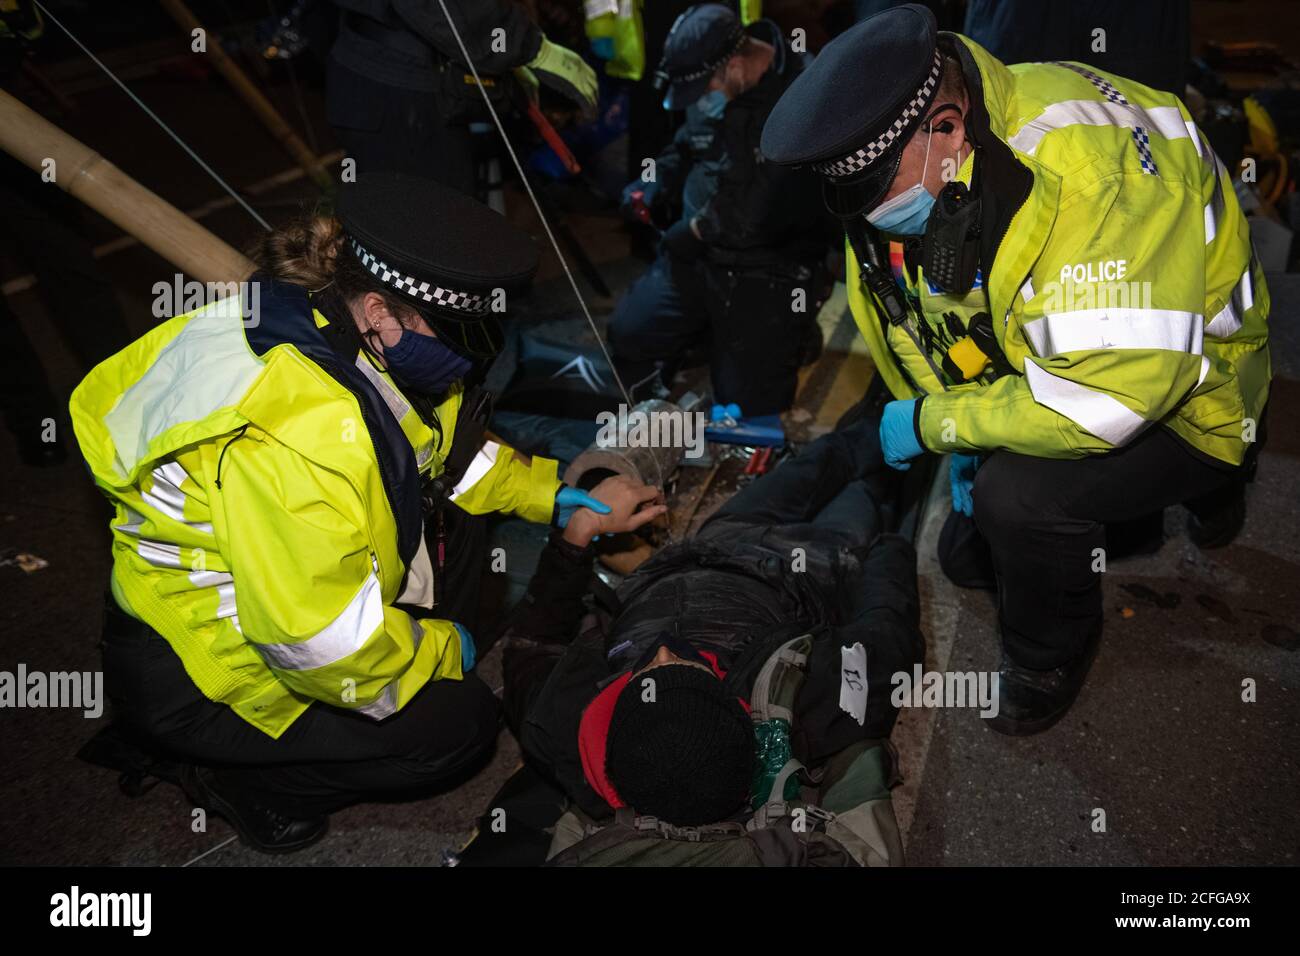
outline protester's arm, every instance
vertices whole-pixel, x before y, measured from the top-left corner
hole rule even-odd
[[[504,699],[507,719],[513,727],[519,727],[567,644],[573,640],[585,611],[584,599],[590,583],[594,558],[590,542],[602,535],[633,531],[667,512],[659,490],[624,476],[619,475],[604,480],[591,490],[591,495],[609,507],[607,515],[579,507],[564,529],[552,532],[524,598],[512,612],[503,637],[507,638]]]
[[[805,746],[800,758],[815,763],[860,740],[889,737],[898,712],[890,701],[893,676],[923,662],[925,642],[920,631],[915,552],[909,540],[897,535],[885,534],[877,538],[852,581],[846,618],[815,643],[809,662],[808,677],[796,700],[796,723]],[[864,724],[840,707],[841,685],[846,678],[844,671],[858,643],[865,650],[867,695]]]

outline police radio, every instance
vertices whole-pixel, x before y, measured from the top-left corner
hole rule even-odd
[[[944,186],[937,198],[928,220],[922,244],[922,266],[925,278],[945,294],[965,295],[971,291],[979,268],[980,252],[979,248],[981,203],[978,195],[961,182],[953,181]]]

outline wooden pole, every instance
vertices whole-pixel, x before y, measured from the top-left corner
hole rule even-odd
[[[182,0],[159,0],[161,5],[181,27],[192,35],[195,30],[203,30],[206,35],[206,50],[216,68],[272,135],[315,182],[323,189],[331,188],[331,178],[312,151],[293,130],[269,101],[221,46],[218,36],[204,27]]]
[[[84,144],[52,124],[4,91],[0,91],[0,148],[39,173],[47,172],[48,162],[53,160],[53,181],[47,188],[55,185],[91,207],[190,276],[204,282],[244,280],[253,270],[254,263]]]

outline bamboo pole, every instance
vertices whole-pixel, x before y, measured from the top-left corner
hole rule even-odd
[[[244,280],[255,268],[251,261],[101,156],[0,89],[0,148],[37,172],[45,172],[48,159],[54,161],[54,184],[94,209],[188,275],[203,282]]]
[[[222,47],[216,34],[204,27],[182,0],[158,0],[161,5],[183,29],[192,34],[196,30],[203,30],[206,35],[206,50],[216,68],[272,135],[315,182],[324,190],[331,186],[330,175],[321,165],[317,157],[280,115],[276,109]]]

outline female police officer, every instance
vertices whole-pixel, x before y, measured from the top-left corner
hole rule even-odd
[[[538,259],[531,241],[486,207],[426,180],[376,172],[342,188],[336,218],[314,218],[268,235],[256,254],[258,268],[241,295],[171,319],[92,371],[71,399],[75,430],[94,479],[114,504],[112,592],[104,638],[108,688],[126,728],[183,765],[180,779],[195,802],[228,818],[250,845],[272,852],[296,849],[324,835],[329,813],[366,795],[384,794],[445,780],[488,752],[498,730],[496,700],[472,673],[474,646],[468,630],[481,565],[472,554],[469,516],[495,511],[562,525],[580,503],[604,506],[558,484],[555,461],[522,456],[482,436],[486,402],[461,379],[500,343],[492,306],[533,274]]]

